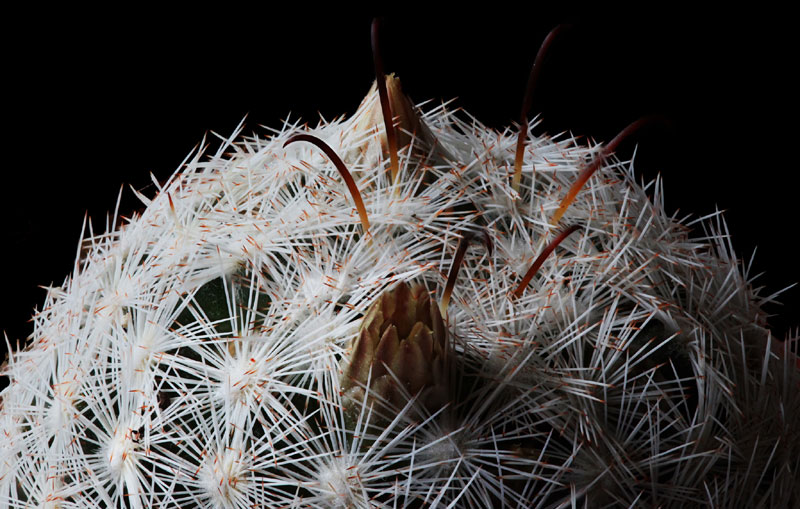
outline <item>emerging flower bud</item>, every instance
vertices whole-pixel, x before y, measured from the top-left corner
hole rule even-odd
[[[406,283],[401,283],[394,288],[383,293],[369,308],[363,319],[359,333],[352,346],[350,358],[343,375],[342,384],[347,400],[362,400],[368,383],[370,392],[395,407],[403,407],[409,396],[413,397],[422,390],[421,401],[431,411],[435,411],[446,402],[448,390],[447,360],[448,354],[447,333],[438,306],[432,302],[424,286],[409,287]]]

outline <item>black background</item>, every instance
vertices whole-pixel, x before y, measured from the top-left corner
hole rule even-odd
[[[201,139],[212,131],[228,136],[247,114],[246,132],[263,132],[259,123],[278,128],[288,113],[311,122],[353,112],[373,80],[369,35],[372,12],[352,16],[308,10],[289,15],[241,10],[198,12],[169,16],[159,12],[47,12],[20,21],[20,34],[5,50],[6,122],[2,211],[4,292],[0,328],[12,342],[31,333],[33,308],[45,300],[39,285],[60,285],[72,270],[84,215],[88,213],[97,234],[105,229],[106,213],[113,210],[122,184],[122,216],[140,208],[128,185],[153,195],[150,172],[163,182]],[[412,100],[459,98],[455,102],[491,127],[501,128],[517,120],[530,66],[544,36],[559,22],[575,24],[552,48],[534,97],[532,113],[542,112],[544,122],[538,132],[556,133],[567,130],[605,142],[638,117],[663,114],[672,124],[643,131],[619,150],[627,158],[638,143],[636,166],[643,179],[664,176],[667,210],[700,215],[724,208],[737,253],[747,260],[758,245],[752,273],[767,272],[755,281],[770,294],[800,280],[797,252],[797,136],[796,61],[797,37],[781,14],[669,18],[661,12],[626,21],[560,15],[546,16],[477,12],[473,15],[388,14],[382,35],[385,68],[398,74]],[[793,288],[782,295],[783,307],[769,306],[768,311],[782,314],[770,321],[779,339],[797,325],[800,290]]]

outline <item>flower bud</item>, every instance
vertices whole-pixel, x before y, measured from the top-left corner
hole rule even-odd
[[[409,287],[406,283],[401,283],[394,288],[385,292],[369,307],[363,319],[359,332],[352,345],[349,361],[342,378],[342,386],[346,398],[352,400],[362,400],[368,383],[370,392],[395,407],[403,407],[408,397],[412,397],[421,391],[421,402],[433,412],[444,403],[447,393],[447,334],[438,306],[432,302],[426,289],[422,286]]]

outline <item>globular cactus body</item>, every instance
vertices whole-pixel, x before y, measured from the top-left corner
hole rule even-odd
[[[0,397],[0,504],[9,507],[567,507],[684,507],[698,502],[720,507],[758,506],[787,507],[800,503],[797,473],[800,468],[800,380],[794,356],[770,337],[757,296],[722,236],[719,217],[705,221],[706,238],[691,239],[687,227],[664,212],[660,183],[637,185],[631,165],[569,138],[526,135],[519,186],[513,180],[517,132],[496,133],[443,107],[424,112],[413,107],[392,77],[386,79],[399,135],[399,176],[393,177],[378,91],[374,86],[352,117],[311,128],[288,125],[271,137],[242,138],[206,158],[197,154],[146,203],[147,209],[118,230],[89,239],[78,269],[62,287],[51,289],[28,348],[11,353],[4,370],[12,382]],[[363,201],[364,217],[330,158],[311,144],[291,139],[299,130],[325,142],[343,160]],[[595,163],[599,167],[557,221],[552,221],[578,174]],[[521,286],[522,277],[547,246],[553,249],[530,281]],[[479,230],[494,249],[458,247]],[[579,225],[556,244],[549,243],[567,225]],[[453,275],[452,296],[443,295],[449,273]]]

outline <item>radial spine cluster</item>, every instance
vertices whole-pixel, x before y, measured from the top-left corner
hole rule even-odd
[[[374,85],[353,116],[312,127],[289,122],[265,137],[233,135],[214,153],[196,152],[152,197],[140,196],[147,208],[112,232],[86,235],[72,276],[48,294],[27,347],[11,353],[2,370],[11,384],[0,396],[0,506],[13,508],[176,507],[690,507],[791,507],[800,505],[800,375],[788,345],[771,338],[761,308],[766,300],[753,290],[719,215],[687,223],[665,214],[661,183],[638,184],[631,165],[571,137],[534,136],[536,121],[527,126],[520,183],[512,186],[518,128],[497,132],[445,105],[426,110],[411,105],[392,76],[387,84],[398,136],[398,174],[394,179],[378,91]],[[365,223],[339,170],[319,146],[292,137],[302,132],[321,140],[339,156],[354,180],[368,218]],[[577,176],[601,157],[603,162],[555,224],[551,221]],[[520,284],[534,261],[549,246],[553,249],[527,284]],[[487,242],[469,244],[457,259],[460,243],[480,234]],[[557,245],[550,242],[568,227],[573,229]],[[452,297],[442,295],[452,273]]]

